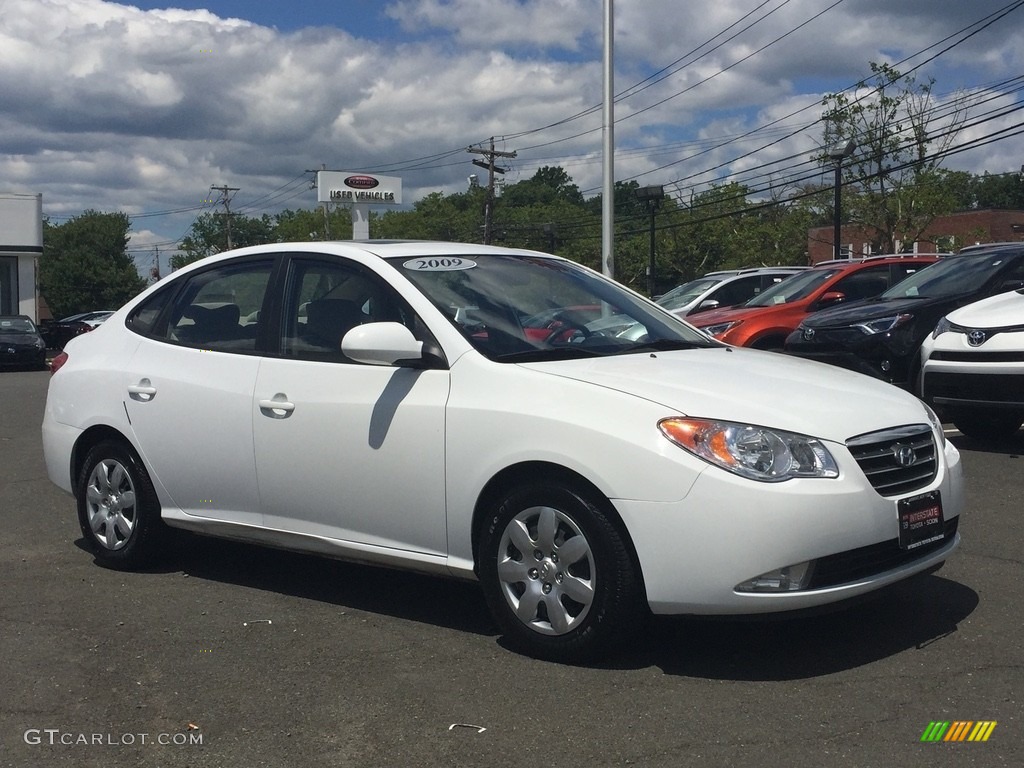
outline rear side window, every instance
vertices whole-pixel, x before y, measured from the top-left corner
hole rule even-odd
[[[173,287],[169,286],[164,289],[156,292],[132,311],[126,320],[126,324],[129,329],[143,335],[149,336],[154,334],[158,320],[166,307],[173,297],[174,293]]]
[[[129,329],[150,337],[194,348],[246,353],[255,351],[262,324],[263,306],[274,264],[273,259],[222,264],[191,275],[182,282],[178,281],[150,297],[131,313],[127,322]]]

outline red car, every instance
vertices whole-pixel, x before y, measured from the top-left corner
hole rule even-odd
[[[875,297],[913,273],[938,260],[939,255],[909,256],[877,256],[854,261],[836,261],[820,264],[777,283],[741,306],[708,311],[686,318],[689,322],[720,340],[733,345],[781,351],[786,338],[807,315],[824,308]]]

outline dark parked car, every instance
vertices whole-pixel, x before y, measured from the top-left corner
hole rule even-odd
[[[972,249],[943,259],[912,275],[875,298],[849,305],[827,309],[809,316],[786,340],[785,352],[859,371],[904,387],[912,388],[919,371],[919,351],[922,343],[943,316],[957,308],[989,296],[1021,288],[1024,284],[1024,243]]]
[[[46,367],[46,345],[31,319],[23,314],[14,316],[0,316],[0,366]]]
[[[60,350],[72,338],[92,330],[112,315],[114,311],[94,311],[72,315],[56,321],[44,321],[39,327],[48,348]]]

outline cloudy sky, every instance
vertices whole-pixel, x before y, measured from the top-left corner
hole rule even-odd
[[[316,206],[309,170],[322,167],[400,176],[407,204],[429,193],[463,191],[474,168],[467,147],[495,139],[498,150],[518,152],[505,179],[515,183],[545,165],[563,166],[588,197],[601,191],[602,0],[192,0],[121,3],[98,0],[0,0],[0,191],[43,193],[44,212],[56,223],[89,209],[127,212],[134,218],[132,248],[140,262],[151,259],[154,246],[168,254],[200,213],[214,209],[210,185],[236,186],[231,209],[249,215]],[[1022,0],[615,0],[616,177],[686,195],[712,181],[781,186],[810,170],[805,160],[821,139],[821,98],[871,77],[870,62],[886,62],[933,84],[937,106],[965,96],[972,107],[945,166],[977,173],[1018,171],[1024,161],[1021,90],[1024,85],[1024,9]]]

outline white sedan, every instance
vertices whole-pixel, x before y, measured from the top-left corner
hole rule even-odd
[[[994,296],[963,306],[943,318],[922,345],[919,390],[921,397],[934,406],[964,434],[981,440],[1001,440],[1015,435],[1024,421],[1024,290],[1016,290]]]
[[[162,555],[168,527],[478,581],[508,640],[528,654],[567,662],[595,658],[623,641],[647,614],[757,614],[815,607],[860,595],[939,566],[960,544],[957,523],[964,501],[960,459],[929,407],[895,387],[838,368],[717,343],[647,300],[585,267],[547,254],[466,244],[370,242],[273,244],[228,252],[193,264],[145,291],[92,333],[76,338],[54,362],[42,431],[49,478],[76,498],[82,534],[100,564],[137,568]],[[615,315],[644,328],[626,338],[600,330]],[[523,320],[557,308],[548,331],[523,327]],[[579,307],[599,307],[601,318],[580,317]]]

